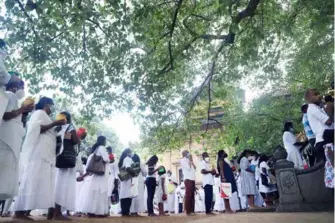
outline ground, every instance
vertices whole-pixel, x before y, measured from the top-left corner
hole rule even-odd
[[[207,217],[209,216],[199,214],[199,215],[188,217],[181,215],[176,215],[165,217],[150,218],[146,217],[126,218],[117,217],[113,217],[101,219],[77,218],[71,218],[74,220],[71,222],[92,223],[90,222],[99,223],[140,223],[144,222],[149,223],[184,223],[188,222],[201,223],[210,223],[214,222],[231,223],[297,223],[334,223],[334,213],[238,213],[236,214],[218,214],[212,217]],[[7,218],[0,218],[0,222],[18,222]],[[51,221],[46,221],[41,218],[34,218],[40,223],[46,223]],[[58,221],[54,221],[60,223],[65,223]]]

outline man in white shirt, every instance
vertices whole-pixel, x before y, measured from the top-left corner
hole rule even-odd
[[[203,178],[203,185],[205,196],[205,202],[206,214],[208,215],[212,214],[212,208],[213,194],[214,176],[216,173],[216,171],[210,167],[210,160],[209,156],[207,152],[204,152],[202,155],[203,159],[201,162],[201,171]]]
[[[186,190],[185,195],[185,210],[187,215],[191,215],[194,214],[195,210],[195,171],[196,167],[193,161],[192,155],[186,150],[182,152],[183,157],[180,162],[181,162],[181,166]]]
[[[305,99],[308,103],[307,117],[311,128],[314,133],[316,137],[315,147],[316,159],[316,163],[321,162],[325,160],[324,152],[324,148],[323,147],[325,143],[324,144],[323,134],[326,129],[332,129],[334,128],[333,119],[327,115],[325,111],[319,107],[320,104],[322,100],[322,98],[318,91],[315,89],[310,89],[306,91],[305,95]]]

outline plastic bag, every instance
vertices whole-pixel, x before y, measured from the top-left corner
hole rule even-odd
[[[220,192],[221,198],[228,198],[232,197],[232,187],[231,183],[221,183],[220,186]]]

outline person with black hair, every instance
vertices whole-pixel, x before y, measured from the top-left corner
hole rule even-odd
[[[293,162],[296,169],[303,169],[304,167],[301,152],[300,154],[299,148],[295,145],[297,141],[295,136],[294,134],[293,123],[291,122],[285,122],[284,126],[283,135],[283,143],[286,151],[288,155],[287,156],[287,160]]]
[[[228,157],[227,153],[223,150],[221,150],[218,152],[217,161],[217,166],[218,172],[220,176],[221,183],[231,183],[232,193],[237,192],[237,185],[235,179],[234,174],[231,167],[230,166],[225,160],[226,157]],[[226,213],[233,213],[233,211],[231,209],[229,199],[224,199],[224,201],[225,209]]]
[[[120,190],[119,198],[120,197],[121,212],[122,216],[127,217],[131,216],[130,215],[130,209],[134,195],[131,188],[133,183],[133,178],[129,178],[131,179],[121,181]],[[119,169],[121,168],[125,168],[127,172],[129,172],[132,176],[132,171],[131,167],[133,163],[132,156],[133,158],[133,154],[131,149],[127,148],[122,153],[118,165]]]
[[[316,141],[314,147],[314,151],[316,155],[316,163],[323,162],[325,161],[324,151],[324,147],[325,143],[323,138],[323,134],[325,130],[330,129],[334,129],[334,117],[329,117],[325,111],[321,108],[319,107],[322,101],[322,97],[316,89],[308,89],[305,94],[305,99],[308,103],[307,117],[312,130],[314,133],[316,137]]]
[[[106,136],[98,136],[96,143],[92,147],[92,154],[88,158],[86,169],[86,174],[78,179],[79,181],[85,179],[85,185],[82,192],[84,195],[82,202],[82,212],[87,213],[90,217],[94,217],[98,216],[103,217],[109,214],[108,188],[108,176],[107,165],[110,161],[109,156],[106,149]],[[88,168],[93,159],[99,158],[100,156],[103,161],[104,166],[105,164],[105,169],[104,174],[100,175],[93,173],[89,173]]]
[[[144,184],[146,174],[147,174],[146,168],[143,167],[143,165],[141,165],[141,161],[139,156],[136,154],[134,154],[132,158],[134,163],[136,163],[140,166],[141,170],[141,171],[137,177],[138,187],[138,196],[134,197],[132,200],[131,208],[130,209],[132,216],[139,216],[138,212],[139,213],[144,213],[145,211],[144,203],[147,202],[144,200],[145,188],[145,182]]]
[[[324,110],[330,118],[334,121],[334,98],[330,95],[326,95],[324,98],[325,103],[324,108]]]
[[[55,172],[56,150],[56,133],[54,127],[65,125],[65,120],[52,121],[50,117],[52,113],[53,102],[52,99],[43,96],[36,105],[36,111],[32,114],[28,123],[26,136],[22,147],[22,151],[20,157],[20,161],[22,169],[22,173],[20,180],[18,195],[15,199],[13,209],[15,212],[14,219],[32,220],[25,215],[28,210],[53,208],[55,204],[55,196],[51,196],[55,193]],[[9,155],[6,159],[10,159]]]
[[[267,162],[268,162],[269,158],[265,155],[263,153],[260,157],[258,166],[259,168],[258,169],[260,173],[261,178],[259,182],[259,190],[267,205],[273,205],[273,200],[276,196],[277,189],[275,185],[270,184],[269,176],[270,172],[270,169]]]
[[[256,208],[255,203],[254,201],[257,190],[256,186],[255,175],[254,171],[250,167],[250,163],[248,158],[253,155],[253,151],[246,149],[241,154],[238,159],[238,163],[240,164],[241,174],[240,172],[241,188],[241,192],[243,196],[247,196],[249,209],[251,209]]]
[[[66,210],[73,211],[75,210],[76,182],[76,170],[75,166],[76,162],[76,155],[75,146],[81,141],[77,135],[76,130],[72,122],[72,118],[70,113],[66,112],[61,112],[61,114],[65,116],[67,121],[66,125],[62,126],[60,133],[64,135],[63,141],[62,142],[63,146],[63,150],[58,155],[56,162],[56,173],[55,196],[55,200],[56,202],[53,217],[56,220],[67,220],[69,219],[61,214],[61,208],[64,208]],[[65,163],[62,155],[66,153],[66,158]],[[71,155],[72,155],[71,160],[73,161],[69,161]]]
[[[0,186],[0,200],[4,200],[7,199],[4,210],[4,214],[6,215],[13,198],[16,194],[18,186],[18,179],[17,179],[19,168],[19,156],[25,131],[22,119],[23,115],[27,114],[33,110],[35,104],[31,104],[19,106],[19,100],[24,97],[24,90],[22,84],[23,81],[13,74],[6,86],[6,91],[3,93],[7,100],[1,100],[0,104],[4,112],[0,120],[0,153],[1,151],[0,160],[0,180],[2,183]],[[6,188],[3,190],[2,185]]]
[[[210,159],[210,158],[207,152],[204,152],[202,155],[203,160],[202,160],[200,165],[201,171],[203,178],[203,183],[205,198],[205,204],[206,214],[209,215],[213,214],[212,211],[213,190],[214,181],[214,177],[216,173],[215,169],[211,168]]]
[[[156,170],[155,167],[158,161],[158,157],[155,155],[151,157],[150,157],[148,161],[146,163],[148,169],[147,174],[146,182],[147,192],[147,202],[148,216],[156,216],[154,213],[154,207],[153,203],[156,189],[156,183],[157,185],[156,178],[156,173],[160,168],[159,166]]]

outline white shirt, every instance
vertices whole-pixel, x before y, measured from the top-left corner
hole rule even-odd
[[[182,171],[184,179],[184,181],[186,180],[190,180],[195,181],[195,168],[194,170],[193,165],[190,165],[190,160],[188,158],[184,157],[185,158],[182,158],[180,162],[181,164]]]
[[[314,104],[310,104],[308,105],[307,116],[310,126],[316,137],[316,143],[324,141],[323,138],[323,136],[324,130],[328,129],[332,129],[334,128],[334,124],[333,124],[330,126],[329,126],[325,124],[329,117],[323,109]]]
[[[206,174],[202,174],[203,178],[203,186],[210,185],[214,185],[214,176],[210,173]],[[202,160],[200,164],[200,169],[203,170],[207,171],[211,171],[210,164],[211,163],[208,163],[204,160]]]

